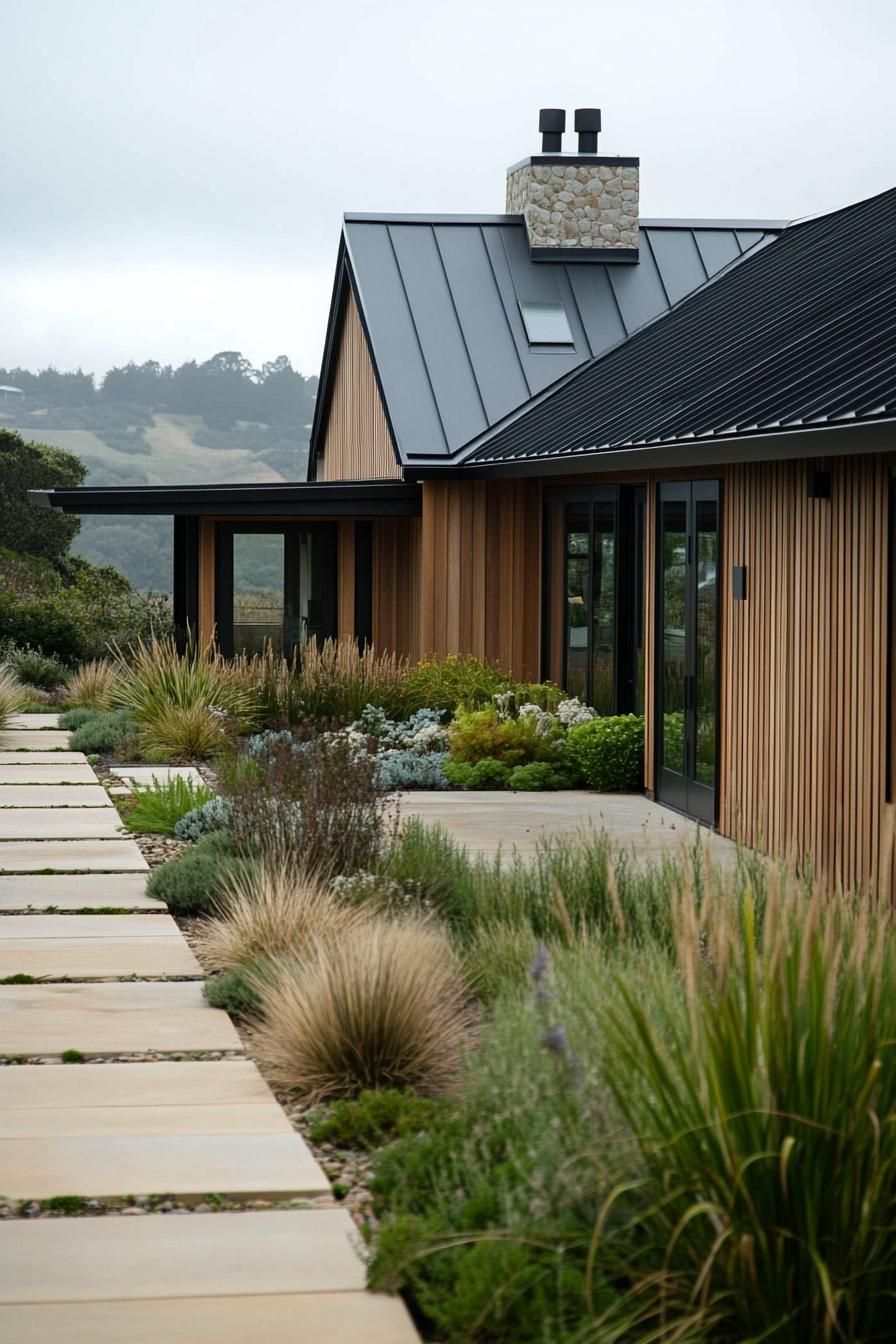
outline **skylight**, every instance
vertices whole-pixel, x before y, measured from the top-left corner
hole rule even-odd
[[[519,305],[530,345],[537,346],[572,346],[574,342],[568,319],[563,305],[558,302],[535,302],[520,300]]]

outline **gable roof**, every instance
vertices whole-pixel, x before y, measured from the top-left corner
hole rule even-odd
[[[581,368],[487,434],[465,459],[465,467],[536,459],[558,459],[700,439],[715,440],[894,418],[896,409],[896,189],[852,206],[791,226],[773,245],[758,251],[617,348]]]
[[[309,462],[310,474],[323,444],[339,328],[349,285],[357,301],[392,437],[402,466],[447,463],[453,455],[566,374],[614,346],[745,255],[774,238],[785,225],[782,221],[641,220],[639,263],[531,261],[522,216],[345,215]],[[572,332],[573,346],[537,349],[529,345],[519,307],[520,301],[562,303]]]

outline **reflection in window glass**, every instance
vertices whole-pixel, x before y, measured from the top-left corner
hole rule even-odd
[[[583,520],[576,519],[568,520],[566,558],[566,685],[569,693],[584,699],[587,694],[587,656],[588,634],[587,598],[588,578],[588,546],[587,515]]]
[[[573,337],[565,310],[561,303],[533,302],[520,300],[520,309],[530,344],[561,345],[574,345]]]
[[[595,507],[593,548],[592,655],[592,684],[591,703],[600,715],[614,714],[615,608],[615,539],[612,504],[602,504]]]
[[[279,655],[284,648],[284,559],[285,539],[283,534],[259,533],[236,533],[233,538],[233,619],[235,652],[260,653],[268,642]]]
[[[680,774],[685,774],[686,582],[687,576],[687,510],[685,501],[663,501],[662,510],[662,597],[663,623],[662,697],[663,713],[662,736],[662,763],[665,768]]]
[[[713,786],[715,781],[716,741],[716,650],[718,535],[717,504],[713,499],[696,503],[696,549],[697,563],[695,695],[696,777],[698,782]]]

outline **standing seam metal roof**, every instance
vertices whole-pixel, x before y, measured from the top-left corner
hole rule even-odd
[[[790,227],[772,246],[763,249],[619,347],[581,369],[494,431],[465,458],[466,467],[539,458],[560,458],[624,448],[666,444],[688,439],[731,437],[896,417],[896,188],[858,204]]]
[[[570,371],[608,350],[748,253],[777,236],[781,222],[648,221],[642,226],[640,260],[632,264],[530,260],[525,226],[520,216],[345,216],[345,249],[390,423],[402,464],[442,463]],[[572,347],[530,347],[518,304],[526,301],[562,303],[574,338]]]

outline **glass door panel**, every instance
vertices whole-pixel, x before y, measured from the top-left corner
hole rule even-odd
[[[215,606],[218,644],[224,655],[261,653],[268,645],[277,654],[290,656],[310,639],[334,638],[337,628],[337,536],[335,523],[286,524],[278,528],[260,524],[236,525],[221,523],[216,530]]]
[[[282,533],[235,532],[233,536],[233,571],[232,604],[233,639],[235,651],[252,654],[261,653],[267,643],[280,655],[284,647],[285,581],[285,539]]]
[[[592,551],[592,590],[591,613],[592,635],[591,658],[592,677],[589,701],[600,715],[613,715],[616,701],[615,688],[616,578],[616,543],[615,510],[613,503],[608,501],[595,501],[593,508]]]
[[[659,489],[658,524],[656,720],[657,724],[657,797],[706,822],[714,823],[717,762],[718,643],[719,490],[717,481],[663,484]]]
[[[565,686],[570,693],[584,700],[588,699],[588,635],[590,524],[590,511],[587,505],[576,504],[567,506],[565,520],[566,611],[565,616]]]
[[[718,500],[696,499],[694,504],[696,537],[695,688],[694,699],[695,721],[695,778],[699,784],[712,788],[715,784],[716,762],[716,710],[718,622],[717,613],[717,582],[719,533],[718,524]]]

